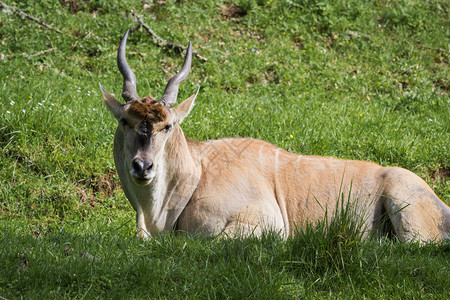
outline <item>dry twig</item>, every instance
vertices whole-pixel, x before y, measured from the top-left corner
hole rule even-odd
[[[53,51],[57,49],[56,47],[52,47],[52,48],[38,52],[32,55],[27,56],[27,58],[31,58],[37,56]]]
[[[182,46],[178,44],[165,40],[160,37],[144,22],[143,21],[141,17],[132,10],[130,10],[130,13],[136,18],[140,25],[141,26],[152,36],[154,43],[158,45],[159,46],[177,50],[181,52],[182,52],[186,51],[187,47]],[[207,58],[204,57],[198,54],[197,51],[193,50],[193,54],[198,58],[203,61],[207,61]],[[134,27],[132,31],[136,30],[139,26],[135,27]]]
[[[435,48],[431,47],[418,44],[416,45],[422,48],[436,51],[443,53],[449,53],[449,51],[442,48]]]
[[[349,31],[344,32],[344,33],[353,38],[363,38],[367,40],[370,40],[370,36],[366,35],[362,34],[364,35],[359,34],[358,32],[352,31],[349,30]]]
[[[26,13],[17,8],[10,6],[7,5],[1,1],[0,2],[0,6],[10,10],[14,12],[23,17],[33,21],[47,28],[63,34],[64,33],[60,30],[50,25],[45,23],[42,21]],[[69,37],[71,36],[69,35],[68,35]]]

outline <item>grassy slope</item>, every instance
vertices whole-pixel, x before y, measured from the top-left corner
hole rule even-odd
[[[98,89],[98,82],[115,94],[120,94],[121,80],[115,64],[115,53],[121,35],[136,24],[126,11],[132,9],[144,17],[145,22],[163,38],[182,44],[190,40],[207,62],[194,61],[192,73],[180,91],[180,98],[187,98],[199,84],[201,89],[195,109],[183,125],[186,135],[201,140],[232,136],[250,136],[266,140],[292,152],[371,160],[384,165],[398,165],[409,169],[424,177],[446,203],[450,203],[450,186],[448,176],[450,165],[450,109],[448,60],[448,3],[444,1],[328,1],[233,1],[240,9],[231,14],[229,2],[215,1],[170,1],[143,11],[143,1],[99,1],[79,4],[71,14],[70,1],[5,1],[64,31],[62,35],[4,10],[0,15],[1,92],[0,133],[0,207],[1,241],[5,246],[0,251],[0,293],[10,297],[39,293],[37,278],[51,274],[40,294],[101,296],[103,292],[126,295],[136,285],[135,296],[144,295],[150,282],[163,282],[165,289],[151,288],[155,296],[207,295],[215,298],[222,295],[285,296],[299,294],[305,296],[336,294],[376,297],[438,295],[447,293],[449,269],[437,267],[449,259],[447,246],[422,248],[388,243],[383,246],[366,245],[361,255],[348,263],[352,271],[332,270],[299,273],[282,264],[289,246],[272,237],[262,241],[211,241],[193,238],[169,237],[145,243],[134,240],[134,213],[120,190],[111,155],[115,122],[103,106]],[[139,95],[161,95],[166,81],[182,64],[182,56],[154,45],[146,31],[137,31],[130,36],[128,47],[129,62],[137,74]],[[80,256],[79,252],[92,252],[99,261]],[[30,267],[21,268],[23,254]],[[227,254],[237,258],[230,263]],[[373,253],[388,253],[380,258]],[[35,55],[50,48],[56,50]]]

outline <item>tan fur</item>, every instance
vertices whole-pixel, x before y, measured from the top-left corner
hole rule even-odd
[[[267,142],[248,138],[231,138],[202,142],[186,139],[179,124],[191,111],[197,93],[173,109],[162,105],[149,97],[122,104],[101,88],[106,105],[118,120],[126,120],[131,126],[119,125],[116,131],[114,143],[114,159],[125,194],[136,211],[136,222],[139,236],[144,238],[175,229],[190,233],[200,233],[208,236],[261,234],[265,230],[274,230],[285,236],[291,235],[308,223],[315,223],[336,210],[340,198],[350,199],[355,207],[353,217],[364,220],[362,230],[367,236],[374,233],[387,234],[386,219],[391,226],[394,234],[402,241],[438,241],[449,238],[450,226],[450,208],[440,200],[426,183],[411,171],[395,167],[383,167],[371,162],[338,159],[330,157],[304,156],[287,152]],[[145,165],[150,167],[145,174],[135,166]],[[150,133],[141,128],[150,128]]]
[[[124,128],[119,127],[116,133],[114,153],[116,165],[126,194],[136,211],[139,236],[144,237],[175,228],[182,231],[210,235],[259,234],[264,230],[276,230],[286,237],[308,223],[314,223],[325,217],[325,211],[334,212],[340,196],[353,198],[361,217],[366,221],[363,229],[368,234],[375,232],[382,227],[382,213],[388,213],[395,234],[402,240],[409,241],[415,240],[424,241],[447,239],[449,209],[419,177],[409,171],[399,168],[382,167],[370,162],[335,159],[330,157],[301,156],[287,152],[269,143],[249,138],[232,138],[203,142],[198,142],[186,139],[180,127],[175,123],[173,133],[164,141],[154,142],[163,149],[147,150],[155,164],[156,177],[150,184],[143,186],[134,183],[128,171],[130,157],[125,150]],[[154,102],[137,101],[125,105],[122,117],[139,117],[140,122],[150,122],[152,127],[160,127],[174,119],[174,115],[189,111],[194,101],[191,97],[188,102],[171,110]]]

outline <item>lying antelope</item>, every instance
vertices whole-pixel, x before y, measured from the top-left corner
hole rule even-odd
[[[210,236],[236,234],[260,234],[265,230],[274,230],[286,236],[293,233],[307,223],[314,223],[326,216],[326,210],[333,211],[339,203],[340,192],[351,192],[359,211],[365,212],[364,225],[366,232],[393,233],[402,241],[437,241],[449,238],[450,224],[450,208],[440,200],[426,183],[412,172],[398,167],[383,167],[371,162],[336,159],[329,157],[303,156],[287,152],[267,142],[248,138],[231,138],[202,142],[187,139],[179,125],[191,110],[198,92],[174,108],[180,83],[189,75],[193,53],[190,43],[180,72],[168,81],[163,96],[157,101],[151,96],[140,98],[136,91],[136,79],[125,58],[128,30],[120,43],[118,51],[118,66],[124,80],[122,96],[127,102],[122,104],[100,86],[106,106],[118,121],[114,142],[114,160],[125,193],[136,212],[138,236],[144,238],[174,229],[192,233],[200,233]],[[385,221],[391,226],[382,226]]]

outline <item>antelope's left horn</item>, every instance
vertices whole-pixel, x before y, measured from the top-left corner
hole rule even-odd
[[[192,47],[190,41],[187,49],[185,58],[184,63],[179,73],[172,77],[168,82],[165,88],[164,93],[159,102],[165,106],[169,106],[170,107],[176,103],[179,86],[182,81],[186,79],[189,74],[191,68],[192,58]]]

